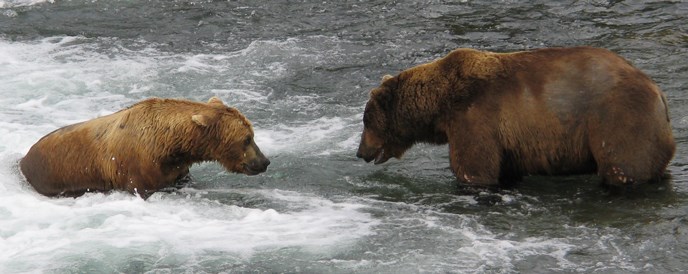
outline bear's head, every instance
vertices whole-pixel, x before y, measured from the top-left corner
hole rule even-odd
[[[436,144],[447,144],[447,136],[443,129],[447,127],[442,118],[447,112],[467,108],[474,99],[482,84],[503,73],[505,69],[501,61],[495,54],[469,49],[457,49],[445,57],[407,69],[395,76],[385,75],[381,85],[370,92],[370,98],[366,105],[363,118],[364,127],[357,155],[368,162],[372,161],[376,164],[381,164],[393,157],[400,158],[413,144],[421,142]]]
[[[208,141],[209,146],[204,153],[208,159],[217,161],[225,167],[228,171],[250,175],[254,175],[265,172],[270,162],[263,154],[255,143],[253,129],[251,124],[237,109],[226,106],[220,99],[213,97],[206,103],[211,107],[212,111],[208,111],[193,115],[192,120],[196,125],[203,128],[203,133],[211,136],[203,136],[204,139]]]
[[[357,158],[362,158],[367,162],[374,161],[375,164],[381,164],[393,157],[399,159],[407,149],[413,145],[414,142],[405,137],[405,130],[396,124],[397,116],[394,104],[395,100],[395,90],[398,84],[398,78],[386,74],[383,78],[382,85],[372,90],[370,94],[370,98],[366,105],[363,118],[364,127],[357,153]]]

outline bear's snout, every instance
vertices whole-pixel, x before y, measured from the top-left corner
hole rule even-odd
[[[248,161],[244,162],[243,167],[243,173],[249,175],[256,175],[265,172],[270,163],[270,161],[261,151],[255,143],[252,143],[251,147],[254,157],[249,157]]]
[[[367,151],[363,145],[364,144],[361,144],[358,149],[357,153],[356,154],[357,158],[359,158],[363,159],[367,162],[373,161],[372,160],[376,157],[375,156],[374,154]]]
[[[380,164],[385,162],[388,158],[388,156],[385,160],[383,145],[384,142],[378,137],[374,134],[365,129],[364,130],[361,137],[361,139],[356,155],[359,158],[361,158],[368,162],[375,160],[375,164]]]
[[[371,147],[362,142],[359,146],[356,156],[363,159],[368,163],[374,160],[374,164],[381,164],[387,161],[390,157],[385,152],[384,148],[377,148]]]
[[[263,156],[264,157],[258,157],[247,164],[245,166],[244,171],[245,169],[245,174],[250,175],[256,175],[265,172],[270,163],[270,160]]]

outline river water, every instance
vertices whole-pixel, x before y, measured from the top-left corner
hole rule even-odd
[[[688,2],[679,1],[338,1],[0,0],[0,273],[215,273],[219,272],[324,273],[663,273],[688,271],[688,16]],[[666,184],[644,186],[627,195],[608,195],[595,176],[529,177],[515,189],[469,195],[459,194],[449,166],[446,146],[417,145],[402,158],[376,167],[354,157],[362,126],[362,112],[370,89],[378,85],[382,76],[441,57],[458,46],[500,51],[575,45],[589,45],[610,48],[649,74],[667,94],[678,149],[669,169],[672,177]],[[16,163],[40,137],[59,127],[109,114],[151,96],[181,98],[204,101],[214,95],[242,111],[254,124],[257,143],[272,162],[266,173],[253,177],[227,173],[215,162],[192,166],[193,184],[175,193],[156,193],[147,202],[125,193],[89,194],[79,198],[47,198],[36,194],[18,171]]]

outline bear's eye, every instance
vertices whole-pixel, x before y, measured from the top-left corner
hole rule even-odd
[[[251,143],[252,138],[249,135],[244,141],[244,146],[249,146]]]

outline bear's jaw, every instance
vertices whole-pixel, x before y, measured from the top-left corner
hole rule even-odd
[[[380,148],[377,153],[377,154],[374,159],[374,163],[375,165],[382,164],[388,161],[388,160],[393,156],[388,154],[390,153],[385,153],[385,149],[384,148]]]
[[[257,175],[266,171],[269,164],[269,161],[268,164],[261,165],[249,164],[242,164],[242,173],[246,175],[252,176],[253,175]]]
[[[384,163],[388,161],[392,157],[391,153],[385,151],[384,147],[380,147],[376,149],[374,148],[368,148],[362,145],[360,146],[356,156],[363,159],[366,163],[370,163],[371,161],[376,165]]]

